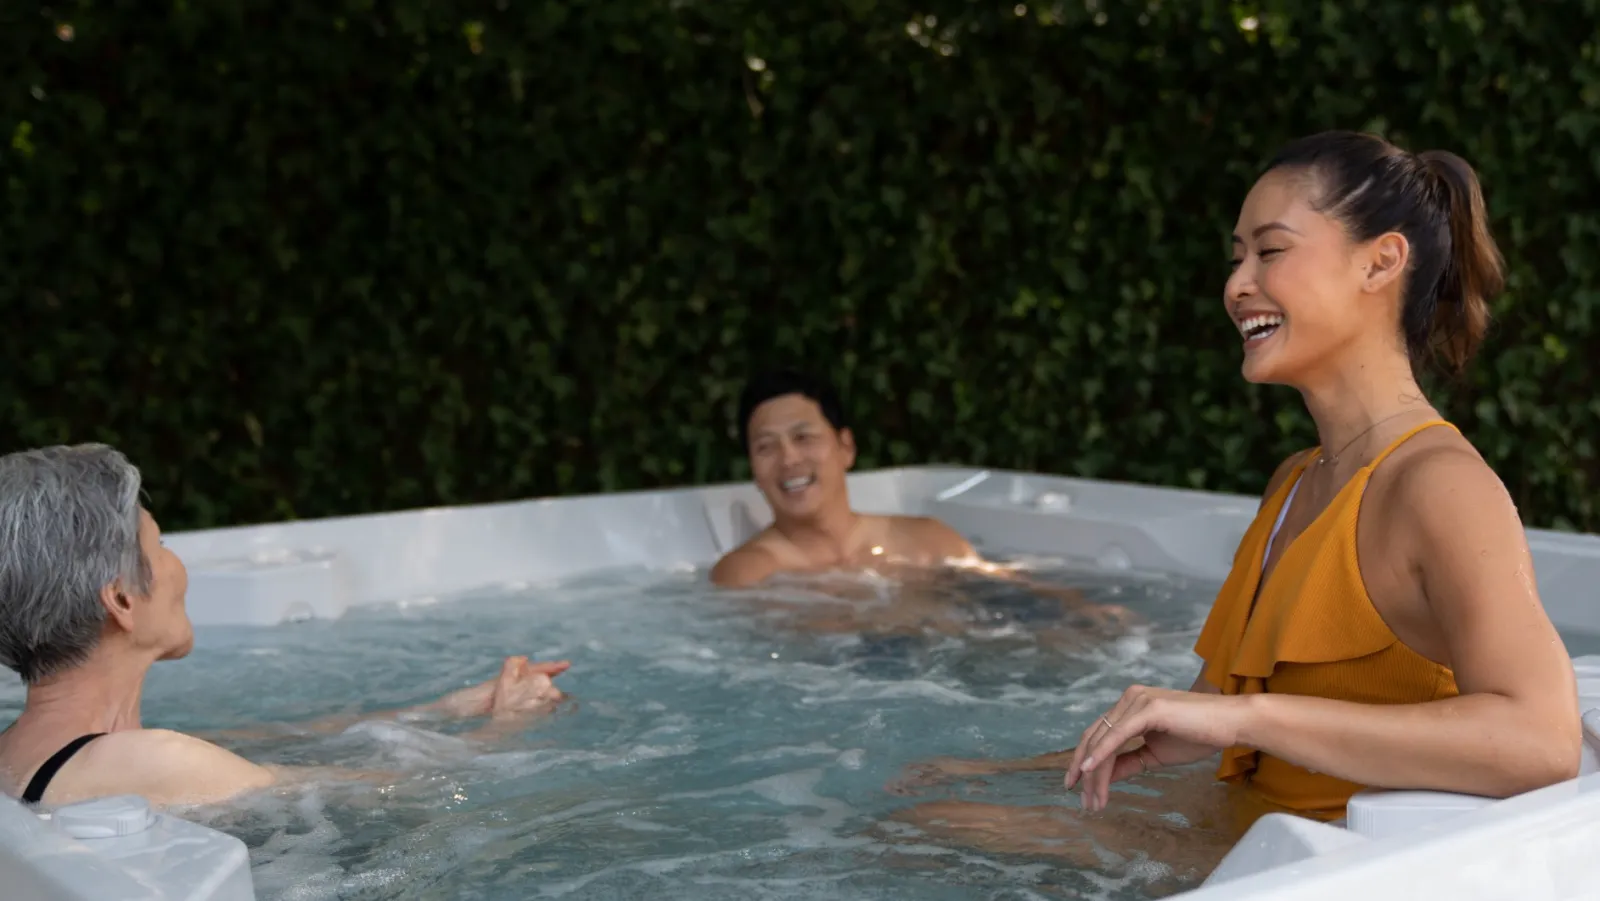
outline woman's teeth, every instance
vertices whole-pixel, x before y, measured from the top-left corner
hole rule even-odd
[[[806,476],[804,477],[798,477],[785,480],[780,484],[784,491],[795,492],[805,489],[815,482],[815,476]]]
[[[1284,322],[1284,317],[1276,314],[1264,314],[1251,317],[1239,323],[1240,332],[1246,340],[1250,340],[1265,337],[1277,330]]]

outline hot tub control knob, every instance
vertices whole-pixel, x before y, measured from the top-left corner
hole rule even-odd
[[[155,819],[145,798],[135,795],[120,795],[68,805],[53,811],[52,820],[62,832],[76,839],[97,839],[123,837],[143,832],[155,823]]]

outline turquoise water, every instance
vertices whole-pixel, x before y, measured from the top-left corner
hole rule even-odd
[[[372,783],[326,782],[186,814],[246,839],[261,901],[320,899],[725,898],[1140,898],[1172,891],[1161,861],[1112,856],[1091,862],[984,848],[947,836],[928,836],[896,819],[918,802],[951,798],[1076,808],[1056,772],[987,779],[986,784],[889,791],[907,765],[938,756],[1014,758],[1070,747],[1087,722],[1133,682],[1186,687],[1199,665],[1190,649],[1215,587],[1158,576],[1106,576],[1042,567],[1032,577],[1134,609],[1148,621],[1120,639],[1088,638],[1031,590],[979,577],[912,589],[874,578],[795,583],[763,592],[711,593],[699,572],[624,572],[563,584],[361,611],[340,620],[263,629],[200,629],[190,658],[154,667],[145,692],[146,723],[200,732],[421,702],[492,675],[505,654],[573,661],[560,683],[573,698],[558,713],[484,744],[400,723],[363,723],[334,735],[268,737],[224,742],[257,761],[395,770],[399,777]]]

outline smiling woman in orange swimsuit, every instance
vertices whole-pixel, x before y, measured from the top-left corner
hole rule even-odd
[[[1545,786],[1577,774],[1581,742],[1574,671],[1539,599],[1522,523],[1504,486],[1475,450],[1425,399],[1414,372],[1430,359],[1459,374],[1486,332],[1490,299],[1502,286],[1502,263],[1489,232],[1477,178],[1467,162],[1446,152],[1411,154],[1375,136],[1333,131],[1296,141],[1280,151],[1246,197],[1235,230],[1224,308],[1244,339],[1244,378],[1298,388],[1319,430],[1320,444],[1279,465],[1196,645],[1205,667],[1187,692],[1135,685],[1086,729],[1076,749],[1018,761],[937,761],[920,765],[894,789],[905,792],[951,777],[1066,769],[1067,788],[1078,787],[1087,812],[1107,809],[1111,783],[1162,770],[1160,803],[1131,794],[1105,819],[1055,805],[1023,808],[961,801],[924,802],[895,815],[923,831],[994,849],[1094,857],[1086,842],[1154,855],[1162,842],[1205,869],[1261,814],[1276,810],[1329,821],[1343,816],[1349,797],[1364,787],[1435,790],[1501,797]],[[1214,785],[1196,785],[1177,774],[1219,753],[1228,811],[1214,809]],[[1195,829],[1174,827],[1155,815],[1162,805],[1182,812]]]
[[[1502,287],[1502,270],[1474,170],[1449,152],[1409,153],[1373,136],[1335,131],[1303,139],[1282,150],[1246,198],[1233,235],[1233,271],[1225,290],[1225,309],[1244,337],[1243,375],[1250,381],[1298,388],[1319,431],[1320,446],[1286,459],[1272,479],[1196,646],[1206,665],[1188,692],[1135,685],[1085,731],[1065,775],[1090,811],[1107,807],[1111,782],[1162,767],[1194,762],[1223,751],[1218,777],[1241,789],[1240,829],[1265,811],[1279,810],[1330,821],[1343,815],[1348,797],[1365,787],[1437,790],[1503,798],[1575,776],[1581,743],[1574,674],[1561,641],[1541,606],[1522,524],[1504,485],[1469,443],[1425,399],[1413,371],[1431,356],[1459,373],[1486,331],[1489,298]]]

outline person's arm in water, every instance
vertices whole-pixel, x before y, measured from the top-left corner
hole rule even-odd
[[[445,719],[465,719],[486,714],[496,686],[504,679],[537,679],[540,675],[549,680],[571,668],[569,661],[547,662],[530,662],[524,657],[512,657],[503,662],[500,676],[482,683],[455,691],[431,703],[396,709],[346,714],[334,714],[303,721],[267,724],[243,728],[205,731],[202,737],[212,742],[256,740],[313,733],[322,734],[337,733],[359,722],[397,720],[406,722]]]
[[[1110,752],[1132,736],[1146,733],[1212,747],[1245,746],[1318,772],[1362,785],[1507,797],[1576,776],[1582,750],[1575,677],[1561,641],[1538,600],[1531,556],[1520,519],[1504,486],[1486,464],[1465,449],[1441,448],[1410,458],[1381,497],[1382,542],[1393,543],[1392,563],[1414,581],[1443,641],[1440,656],[1451,664],[1459,690],[1457,697],[1416,704],[1377,705],[1274,693],[1221,697],[1198,703],[1194,696],[1135,686],[1107,716],[1116,724],[1084,747],[1084,757],[1068,768],[1068,787],[1081,777],[1086,807],[1104,807],[1110,781],[1137,771],[1126,756]]]
[[[980,573],[988,577],[1013,583],[1034,594],[1060,601],[1068,611],[1082,616],[1101,626],[1112,624],[1127,626],[1139,621],[1140,617],[1122,606],[1090,602],[1077,588],[1043,582],[1020,573],[1016,569],[985,560],[965,537],[938,519],[928,517],[918,520],[918,543],[947,566],[955,569]]]
[[[110,733],[88,744],[51,787],[44,799],[53,806],[110,794],[138,793],[157,805],[214,803],[279,784],[323,778],[374,781],[390,780],[399,774],[334,767],[262,766],[201,738],[166,729],[142,729]],[[567,668],[567,664],[530,663],[525,657],[508,658],[497,678],[450,694],[436,702],[413,709],[420,713],[466,718],[478,716],[507,717],[546,709],[563,696],[550,679]]]

